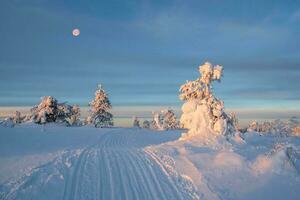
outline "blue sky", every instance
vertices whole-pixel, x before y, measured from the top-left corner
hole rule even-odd
[[[221,83],[214,83],[216,96],[224,100],[226,108],[240,110],[254,109],[293,110],[300,110],[300,1],[222,1],[218,0],[206,1],[193,0],[169,1],[131,1],[69,0],[65,1],[59,0],[0,0],[0,106],[30,106],[36,104],[41,96],[53,95],[60,101],[67,101],[71,104],[76,103],[85,107],[91,99],[99,81],[103,84],[110,96],[113,106],[169,106],[177,108],[183,103],[178,100],[178,89],[187,79],[194,80],[198,75],[197,67],[206,61],[224,66],[224,76]],[[72,36],[72,28],[80,28],[81,34],[77,37]]]

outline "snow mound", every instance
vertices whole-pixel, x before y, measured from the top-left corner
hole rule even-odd
[[[270,152],[265,155],[259,155],[255,161],[252,166],[253,170],[258,174],[263,174],[272,172],[277,174],[291,172],[296,172],[296,174],[300,175],[300,151],[298,150],[294,147],[289,145],[283,144],[276,144]]]

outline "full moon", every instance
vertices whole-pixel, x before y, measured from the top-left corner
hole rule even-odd
[[[75,35],[75,37],[79,36],[80,32],[80,30],[76,28],[77,29],[73,29],[72,33],[74,37]]]

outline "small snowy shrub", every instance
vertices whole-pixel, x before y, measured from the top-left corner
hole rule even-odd
[[[238,120],[237,116],[235,112],[231,112],[229,115],[231,121],[234,129],[236,130],[234,131],[238,131],[239,129]]]
[[[145,120],[142,125],[142,128],[149,129],[150,127],[150,122],[147,120]]]
[[[169,130],[176,129],[178,128],[178,124],[175,113],[171,109],[167,109],[167,110],[162,111],[163,115],[163,127],[165,130]]]
[[[161,112],[152,112],[152,117],[151,128],[155,130],[164,130],[163,123],[163,116]]]
[[[79,106],[75,104],[75,105],[72,106],[71,112],[69,118],[67,118],[68,125],[73,126],[79,126],[81,125],[80,116],[80,110]]]
[[[180,87],[180,93],[179,98],[185,102],[182,107],[182,111],[183,113],[180,119],[181,126],[189,130],[188,133],[182,134],[182,139],[188,138],[192,136],[201,136],[209,138],[213,135],[230,135],[234,134],[235,130],[234,124],[236,119],[232,116],[226,114],[224,110],[224,106],[223,102],[215,97],[212,90],[211,85],[213,81],[220,81],[223,71],[223,67],[218,65],[214,66],[211,63],[207,62],[199,67],[200,77],[194,81],[188,81]]]
[[[95,93],[95,97],[93,101],[89,104],[91,107],[91,120],[94,125],[98,128],[99,127],[103,128],[104,127],[112,127],[113,125],[113,116],[109,111],[112,107],[108,97],[103,88],[101,84],[99,86],[98,84],[98,89]]]
[[[133,127],[140,128],[140,122],[138,118],[134,116],[133,119]]]
[[[291,135],[300,137],[300,125],[297,125],[299,126],[294,127],[291,132]]]
[[[19,111],[15,111],[14,115],[13,115],[12,119],[14,123],[14,124],[18,124],[23,122],[25,118],[25,116],[22,116],[20,112]]]
[[[13,120],[13,118],[9,117],[6,118],[2,121],[0,123],[3,127],[8,127],[12,128],[16,125],[15,124]]]
[[[257,121],[254,121],[250,122],[250,123],[247,129],[248,132],[254,132],[252,131],[257,132],[259,131],[259,126]]]
[[[84,119],[83,124],[84,125],[94,124],[93,123],[93,121],[91,116],[88,116]]]

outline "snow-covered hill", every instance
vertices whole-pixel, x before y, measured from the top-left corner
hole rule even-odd
[[[223,139],[214,144],[207,144],[199,143],[196,139],[190,141],[178,140],[182,131],[153,131],[135,128],[116,128],[98,129],[89,126],[79,127],[65,127],[53,124],[47,124],[43,126],[28,123],[10,128],[0,127],[0,199],[124,199],[271,199],[299,199],[300,193],[300,139],[295,137],[260,136],[254,133],[246,133],[244,137],[245,141],[234,139],[230,141]]]

